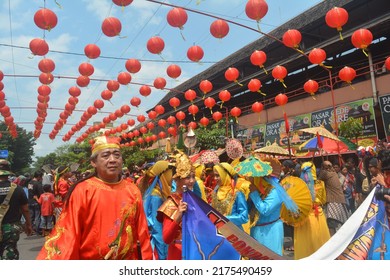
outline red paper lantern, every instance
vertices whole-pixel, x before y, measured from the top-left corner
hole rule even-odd
[[[230,111],[230,115],[234,117],[236,121],[237,122],[238,122],[238,118],[241,114],[241,109],[237,107],[233,107]]]
[[[158,137],[161,139],[167,138],[166,137],[166,133],[163,131],[162,131],[158,133]]]
[[[388,57],[387,59],[386,57],[385,63],[386,64],[384,64],[387,70],[390,70],[390,57]]]
[[[130,106],[126,104],[125,104],[121,106],[120,111],[124,114],[126,114],[130,112],[131,110]]]
[[[138,107],[141,103],[141,99],[137,97],[132,97],[134,98],[131,98],[130,102],[132,106]]]
[[[202,80],[199,85],[200,90],[202,91],[204,95],[211,91],[213,89],[213,85],[210,81],[206,80]]]
[[[252,111],[255,113],[261,113],[263,111],[264,105],[260,102],[256,102],[252,104]]]
[[[156,105],[154,109],[158,115],[160,115],[164,114],[165,110],[165,108],[161,105]]]
[[[196,122],[190,122],[188,125],[188,127],[192,128],[194,131],[197,127],[197,126]]]
[[[350,84],[352,83],[352,81],[356,76],[356,72],[353,68],[346,66],[340,70],[338,75],[341,80]]]
[[[122,26],[120,20],[114,17],[109,17],[105,19],[104,20],[101,27],[102,31],[105,35],[109,37],[113,37],[119,35],[121,31]]]
[[[229,82],[234,82],[238,83],[237,78],[238,80],[239,74],[238,68],[230,67],[225,71],[224,75],[226,80],[231,81]]]
[[[176,116],[176,117],[180,122],[184,120],[185,118],[185,113],[182,111],[178,111],[180,112],[177,112],[175,116]]]
[[[210,26],[210,33],[211,33],[213,37],[220,39],[225,37],[229,32],[229,27],[228,23],[224,20],[220,19],[216,19]]]
[[[192,106],[191,104],[188,108],[188,112],[193,115],[194,120],[195,119],[195,115],[199,112],[199,109],[197,105],[192,104]]]
[[[268,10],[268,6],[265,0],[249,0],[246,5],[245,8],[245,12],[247,16],[251,19],[255,20],[258,22],[267,14]]]
[[[34,14],[34,21],[37,26],[42,29],[50,31],[52,29],[56,26],[58,21],[57,17],[55,13],[49,9],[45,8],[43,8],[39,10]]]
[[[169,134],[173,135],[171,136],[176,136],[176,128],[174,127],[169,127],[167,130]]]
[[[174,108],[175,111],[176,109],[180,104],[180,100],[176,97],[172,97],[169,101],[170,106]]]
[[[91,116],[96,114],[97,112],[97,108],[93,107],[95,106],[91,106],[87,108],[87,111]]]
[[[119,5],[117,6],[124,7],[129,5],[134,1],[132,0],[112,0],[114,4]]]
[[[133,74],[139,72],[141,68],[141,63],[136,59],[128,59],[125,64],[125,69],[126,67],[127,71]]]
[[[38,90],[39,95],[46,96],[50,95],[51,91],[51,88],[49,86],[45,85],[41,85],[40,87],[39,85],[37,92]]]
[[[39,70],[44,73],[48,73],[53,72],[55,68],[55,64],[54,61],[48,58],[44,58],[39,61],[38,66]]]
[[[311,80],[306,81],[303,88],[304,88],[304,91],[308,93],[314,98],[315,93],[318,91],[319,86],[318,82],[315,81],[310,79]]]
[[[46,41],[42,39],[38,38],[34,38],[36,39],[32,39],[29,44],[29,47],[33,55],[43,56],[47,54],[49,50],[49,47]]]
[[[334,28],[336,28],[340,35],[340,39],[343,39],[341,34],[342,28],[342,26],[346,24],[348,20],[348,13],[345,9],[338,7],[334,7],[326,13],[325,18],[326,23],[329,27]]]
[[[68,91],[70,95],[74,97],[78,97],[81,93],[81,91],[78,87],[74,86],[72,86]]]
[[[90,78],[88,76],[84,76],[83,75],[79,76],[76,80],[76,84],[80,87],[84,87],[88,86],[90,82]]]
[[[129,119],[127,122],[128,125],[130,126],[134,126],[135,125],[135,121],[133,119]]]
[[[99,47],[95,44],[87,44],[84,49],[84,52],[86,56],[90,59],[95,59],[99,57],[101,53],[101,51]]]
[[[251,63],[256,66],[262,67],[264,71],[267,75],[268,73],[264,66],[265,61],[266,63],[267,58],[266,53],[262,51],[256,50],[251,54],[250,59]]]
[[[165,119],[162,119],[158,120],[158,126],[163,127],[165,127],[167,122],[166,121]]]
[[[120,85],[118,81],[114,80],[109,80],[107,83],[107,89],[113,92],[117,91],[119,89]]]
[[[118,82],[123,85],[126,85],[130,83],[132,78],[130,74],[131,73],[126,72],[122,72],[118,74],[117,79]]]
[[[104,101],[100,99],[96,99],[94,102],[94,107],[96,107],[98,109],[102,109],[104,106]]]
[[[261,92],[260,88],[262,87],[261,81],[257,79],[251,79],[249,83],[248,84],[248,89],[252,92],[257,92],[262,94],[265,95],[265,94]]]
[[[146,85],[142,85],[139,90],[140,94],[145,97],[149,96],[151,93],[151,89],[150,87]]]
[[[218,111],[217,111],[212,114],[212,118],[217,122],[222,119],[223,116],[222,113],[221,113]]]
[[[174,116],[170,116],[167,118],[167,122],[172,125],[176,124],[176,118]]]
[[[366,50],[368,46],[372,43],[373,37],[372,33],[367,29],[361,29],[354,31],[351,37],[351,41],[353,45],[357,48],[361,49],[364,51]]]
[[[137,120],[141,123],[145,121],[146,119],[144,115],[138,115],[137,118]]]
[[[138,144],[141,145],[144,143],[144,139],[141,137],[140,136],[137,140]]]
[[[209,119],[205,117],[202,117],[199,122],[203,127],[206,127],[209,123]]]
[[[161,77],[158,77],[155,79],[153,84],[156,89],[161,89],[161,90],[165,88],[166,84],[166,80],[165,79]]]
[[[141,133],[137,130],[135,130],[133,131],[134,137],[138,137],[140,134]]]
[[[211,109],[210,110],[212,114],[212,108],[215,106],[216,102],[214,98],[210,97],[209,97],[204,100],[204,104],[207,108]]]
[[[76,105],[78,102],[79,101],[77,97],[72,96],[68,98],[68,103],[73,104],[71,105]]]
[[[323,49],[319,48],[315,48],[309,53],[308,57],[310,62],[313,64],[323,65],[323,62],[326,58],[326,53]]]
[[[87,62],[84,62],[80,64],[78,69],[80,74],[84,76],[91,76],[94,72],[94,68],[92,64],[91,66],[91,64]]]
[[[195,91],[191,89],[190,89],[188,90],[184,93],[184,95],[185,99],[191,102],[195,99],[197,95]]]
[[[203,57],[204,56],[204,52],[202,48],[199,46],[191,46],[187,51],[187,56],[191,61],[196,62],[200,61]]]
[[[50,73],[41,73],[39,77],[39,81],[43,84],[46,84],[47,85],[52,83],[54,79],[54,76]]]
[[[302,35],[301,34],[298,30],[294,29],[288,29],[283,35],[282,40],[284,45],[288,47],[298,49],[299,47],[299,45],[302,39]]]
[[[147,43],[147,48],[150,53],[155,54],[161,54],[165,46],[164,40],[161,37],[155,36],[151,38],[150,38]]]
[[[113,94],[110,90],[106,89],[107,90],[103,90],[101,93],[101,97],[105,100],[110,100],[112,98]]]
[[[186,12],[183,8],[177,7],[176,7],[172,9],[167,13],[167,21],[170,26],[175,27],[182,29],[183,29],[183,25],[187,22],[188,17]]]
[[[181,74],[181,72],[182,72],[180,67],[179,66],[175,64],[172,64],[167,67],[166,72],[168,76],[174,79],[178,78]]]
[[[224,91],[220,91],[219,94],[219,98],[222,102],[221,105],[221,109],[222,107],[224,102],[226,102],[230,100],[231,96],[230,92],[227,90],[222,90]]]
[[[49,95],[43,96],[45,95],[40,95],[40,93],[37,97],[37,100],[41,103],[47,103],[50,101],[50,97]],[[5,97],[4,93],[0,92],[0,100],[4,100],[4,96]]]
[[[283,106],[288,103],[288,98],[286,94],[279,93],[275,98],[275,103],[279,106]]]
[[[150,119],[154,120],[157,116],[157,112],[153,110],[152,110],[150,111],[149,111],[148,115],[149,119]]]
[[[272,75],[273,77],[281,82],[285,88],[287,87],[284,83],[284,79],[287,75],[287,69],[283,66],[277,65],[272,71]]]
[[[155,126],[154,123],[150,122],[148,122],[147,125],[146,125],[149,130],[149,131],[153,130]]]

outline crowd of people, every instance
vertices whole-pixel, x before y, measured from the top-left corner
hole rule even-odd
[[[28,174],[15,176],[8,160],[0,160],[0,197],[1,209],[0,259],[19,259],[17,244],[22,229],[28,235],[35,234],[45,236],[46,240],[36,259],[109,259],[182,260],[182,218],[189,206],[183,200],[183,192],[190,190],[257,241],[277,254],[282,255],[287,251],[293,251],[295,260],[310,256],[331,238],[354,212],[374,188],[390,187],[390,150],[382,148],[373,153],[358,157],[326,159],[286,159],[268,158],[252,155],[255,160],[269,165],[271,171],[263,176],[242,175],[238,169],[240,158],[231,158],[224,162],[193,162],[183,151],[177,150],[171,153],[168,158],[154,161],[132,170],[123,167],[123,161],[118,138],[102,136],[95,139],[92,146],[90,163],[94,171],[83,174],[72,173],[67,166],[60,166],[53,170],[50,175],[37,170],[30,179]],[[296,223],[284,220],[281,211],[282,206],[286,206],[292,215],[302,215],[298,206],[288,192],[291,182],[299,182],[305,186],[310,206],[309,211]],[[286,237],[292,237],[293,243],[288,247],[284,247]],[[390,203],[390,196],[386,193],[383,199]]]

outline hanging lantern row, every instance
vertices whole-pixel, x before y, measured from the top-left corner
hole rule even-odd
[[[9,106],[6,105],[5,94],[4,92],[0,90],[0,113],[4,119],[4,121],[12,138],[16,138],[18,134],[17,132],[16,125],[14,122],[14,118],[12,117],[11,112]],[[0,82],[3,78],[3,74],[0,70]],[[40,131],[39,129],[39,133],[40,135]]]

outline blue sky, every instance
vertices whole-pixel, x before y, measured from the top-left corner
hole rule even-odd
[[[207,69],[211,65],[259,38],[261,34],[236,25],[229,24],[230,32],[224,39],[216,39],[209,33],[209,26],[216,19],[188,11],[188,20],[182,31],[167,24],[166,15],[171,7],[141,0],[134,0],[132,4],[123,8],[117,6],[110,0],[57,0],[58,6],[54,0],[3,0],[0,4],[0,70],[5,74],[3,91],[6,96],[6,103],[10,108],[16,124],[30,131],[34,131],[34,120],[36,119],[37,89],[40,85],[38,63],[43,57],[32,55],[28,47],[31,39],[45,37],[50,49],[46,57],[52,59],[56,65],[53,75],[63,77],[54,79],[51,89],[48,114],[40,136],[34,149],[36,156],[44,156],[65,143],[72,143],[95,121],[101,122],[103,118],[124,104],[130,105],[129,101],[134,96],[141,97],[141,104],[138,108],[132,107],[129,114],[115,121],[115,126],[137,116],[154,107],[161,98],[166,94],[168,90],[158,90],[152,87],[152,94],[143,98],[139,93],[140,84],[152,85],[155,77],[164,77],[167,81],[166,88],[173,88],[195,75]],[[132,75],[132,84],[122,87],[116,92],[110,102],[106,102],[102,111],[91,118],[83,129],[67,142],[62,142],[62,137],[79,121],[84,110],[93,104],[94,100],[101,99],[100,94],[106,87],[106,80],[116,79],[118,73],[125,70],[125,61],[129,58],[140,59],[142,66],[141,71]],[[170,4],[185,7],[233,21],[252,28],[257,28],[256,22],[245,15],[245,5],[247,1],[231,0],[171,0]],[[297,0],[293,1],[277,0],[268,0],[269,11],[260,23],[261,31],[268,32],[304,11],[322,1],[319,0]],[[95,69],[88,87],[82,89],[76,109],[68,119],[66,124],[53,141],[47,136],[52,130],[69,97],[68,89],[76,84],[75,78],[79,77],[78,66],[83,62],[90,62]],[[55,12],[58,18],[58,25],[49,32],[39,29],[33,21],[34,13],[44,6]],[[102,34],[101,27],[102,21],[109,16],[117,17],[122,22],[122,30],[120,36],[110,38]],[[165,47],[161,56],[149,53],[146,48],[146,41],[156,34],[165,40]],[[202,63],[189,62],[186,53],[188,48],[193,45],[200,45],[205,53]],[[97,44],[100,48],[102,57],[90,61],[84,54],[84,46],[91,43]],[[181,67],[182,73],[178,79],[169,78],[166,73],[166,68],[173,62]]]

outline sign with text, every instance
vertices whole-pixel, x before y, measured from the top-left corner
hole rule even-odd
[[[384,96],[380,96],[379,99],[379,103],[382,115],[383,125],[384,125],[384,129],[386,136],[388,142],[390,139],[390,95],[386,95]]]

